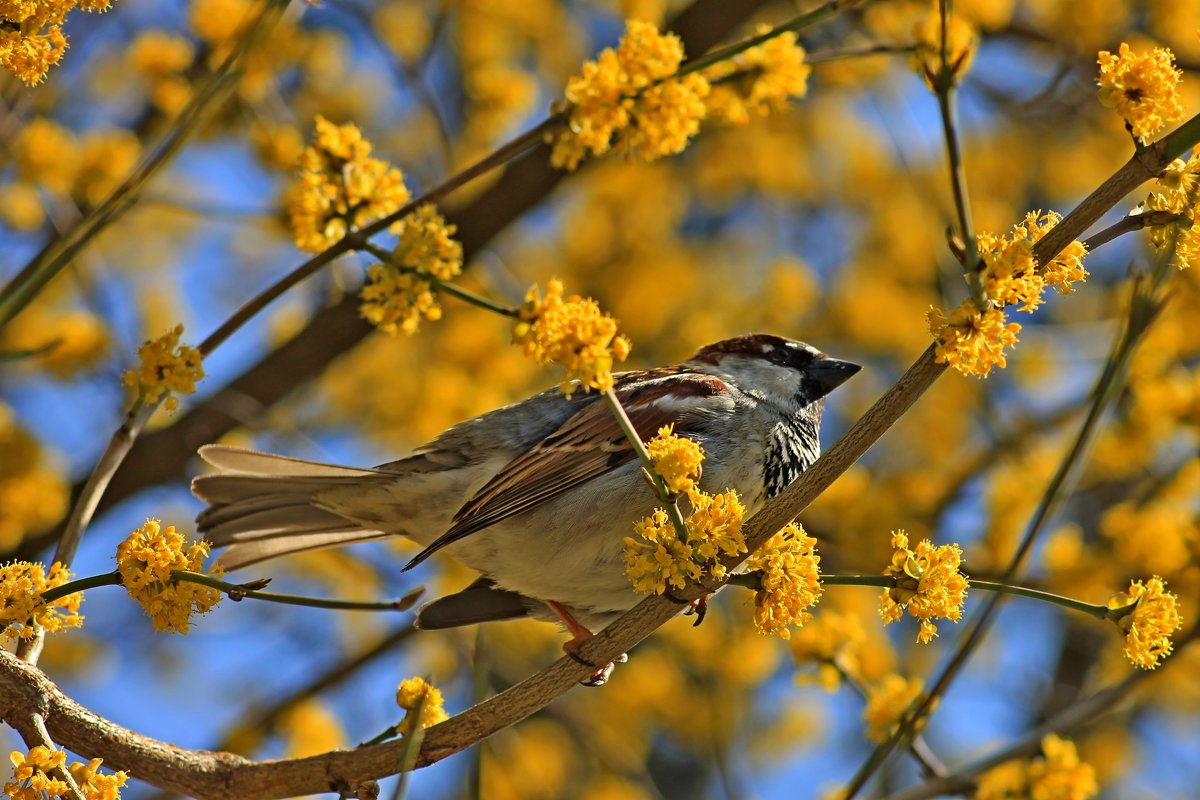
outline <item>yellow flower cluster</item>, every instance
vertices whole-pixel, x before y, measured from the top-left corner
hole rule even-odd
[[[940,309],[931,306],[927,316],[930,332],[936,339],[936,358],[939,363],[948,363],[962,374],[986,377],[994,366],[1003,368],[1007,365],[1005,348],[1015,346],[1021,326],[1017,323],[1008,323],[1002,309],[991,307],[980,313],[969,300],[952,311],[948,319]]]
[[[104,12],[110,8],[112,0],[0,0],[0,66],[18,77],[28,86],[34,86],[44,79],[50,67],[59,63],[68,45],[67,38],[61,30],[67,14],[77,6],[88,12]]]
[[[209,612],[221,598],[221,593],[214,589],[194,583],[175,580],[171,573],[177,569],[203,573],[203,560],[209,551],[207,542],[197,542],[185,551],[184,537],[171,526],[163,530],[158,520],[149,518],[142,527],[136,530],[117,547],[117,563],[122,582],[131,597],[141,605],[157,631],[171,631],[186,634],[189,630],[191,614]]]
[[[890,565],[884,570],[884,574],[896,578],[896,585],[883,591],[880,612],[885,624],[901,620],[906,609],[911,616],[920,620],[920,630],[916,641],[928,644],[938,633],[932,619],[942,618],[957,622],[961,618],[968,585],[967,578],[959,570],[962,551],[957,544],[935,546],[927,539],[922,540],[914,550],[909,548],[908,536],[902,529],[893,533],[892,544],[894,551]]]
[[[0,631],[5,637],[28,639],[33,637],[38,626],[48,632],[57,632],[67,628],[80,628],[84,618],[77,613],[84,596],[80,593],[74,593],[48,603],[41,601],[41,595],[68,582],[74,576],[61,564],[55,561],[47,575],[43,564],[20,561],[15,561],[0,567]]]
[[[65,752],[37,744],[26,755],[14,750],[9,757],[14,767],[12,779],[4,784],[4,796],[23,800],[40,800],[71,796],[67,782],[48,774],[63,767],[66,757]],[[84,800],[119,800],[119,789],[125,785],[128,775],[122,770],[110,775],[103,775],[98,772],[102,759],[96,758],[87,763],[75,762],[68,768]]]
[[[1098,82],[1100,102],[1121,114],[1135,139],[1145,144],[1168,123],[1181,119],[1184,114],[1178,88],[1183,73],[1175,66],[1173,53],[1167,48],[1156,48],[1148,54],[1135,54],[1126,43],[1122,43],[1116,56],[1108,51],[1101,51],[1098,56],[1100,71]]]
[[[699,579],[706,571],[718,579],[724,579],[728,570],[717,560],[721,555],[732,556],[746,552],[742,526],[745,509],[733,489],[716,496],[694,490],[688,494],[692,512],[686,517],[687,542],[680,541],[666,511],[658,508],[652,515],[635,523],[634,528],[637,537],[626,537],[625,565],[636,591],[663,594],[669,586],[682,589],[689,580]]]
[[[140,396],[150,403],[157,402],[166,394],[165,407],[171,411],[177,407],[176,394],[188,394],[196,392],[195,382],[205,377],[200,352],[195,348],[178,343],[184,329],[181,324],[156,339],[148,341],[138,349],[140,364],[137,371],[127,370],[123,375],[124,384],[136,388]]]
[[[755,593],[754,623],[757,630],[764,635],[774,634],[785,640],[792,638],[789,626],[801,627],[811,619],[809,609],[819,601],[823,592],[819,569],[820,557],[815,553],[816,539],[807,535],[801,526],[792,521],[777,533],[761,548],[746,560],[748,571],[760,573],[761,586]]]
[[[653,23],[630,20],[617,49],[607,48],[593,61],[585,62],[580,74],[568,81],[563,100],[553,110],[564,115],[566,121],[547,136],[553,146],[551,164],[572,171],[587,154],[602,155],[612,149],[625,154],[636,154],[646,161],[681,151],[700,127],[710,83],[697,73],[671,79],[684,57],[682,42],[672,34],[660,34]]]
[[[398,729],[401,735],[408,736],[415,730],[425,729],[448,719],[444,706],[442,693],[422,678],[414,677],[401,681],[396,696],[396,703],[407,712]]]
[[[1163,190],[1148,195],[1143,213],[1164,212],[1179,216],[1175,224],[1148,226],[1150,242],[1158,251],[1175,241],[1174,265],[1180,269],[1189,268],[1200,256],[1200,226],[1196,226],[1197,202],[1200,198],[1197,187],[1200,176],[1200,155],[1195,152],[1186,160],[1176,158],[1156,180]]]
[[[1108,608],[1116,613],[1110,615],[1125,634],[1125,654],[1134,665],[1143,669],[1153,669],[1172,652],[1171,634],[1182,626],[1182,619],[1177,606],[1177,595],[1165,590],[1165,583],[1160,577],[1156,576],[1147,581],[1132,581],[1128,590],[1113,596],[1107,603]]]
[[[299,178],[289,191],[285,202],[294,240],[300,249],[309,252],[321,252],[340,240],[350,231],[372,223],[398,210],[409,200],[402,172],[382,160],[370,157],[372,147],[356,125],[350,124],[338,126],[317,115],[313,142],[301,154]]]
[[[86,763],[77,762],[70,765],[69,770],[85,800],[119,800],[119,791],[126,783],[129,775],[124,771],[117,771],[110,775],[100,774],[99,769],[103,759],[95,758]]]
[[[67,796],[68,788],[66,782],[49,774],[52,771],[63,767],[66,757],[66,752],[49,748],[43,745],[35,745],[26,755],[14,750],[10,756],[13,767],[12,779],[4,784],[4,795],[13,798],[28,798],[34,800]]]
[[[1073,242],[1045,267],[1040,269],[1033,253],[1033,245],[1062,220],[1060,215],[1054,212],[1027,212],[1024,219],[1015,225],[1012,232],[1006,237],[984,232],[977,236],[977,247],[984,266],[982,277],[987,297],[1000,308],[1020,304],[1019,311],[1032,312],[1043,302],[1043,290],[1050,285],[1060,294],[1071,293],[1074,282],[1085,280],[1088,274],[1082,263],[1087,251],[1081,241]]]
[[[958,84],[970,68],[978,45],[978,33],[974,26],[959,16],[947,15],[944,33],[942,23],[943,19],[939,4],[935,2],[931,11],[913,26],[914,48],[911,59],[914,70],[920,75],[931,90],[935,90],[939,83]],[[943,38],[946,44],[945,73],[943,75]]]
[[[661,427],[654,438],[645,443],[646,448],[653,463],[655,472],[662,478],[668,490],[675,495],[689,492],[696,488],[702,471],[703,452],[699,443],[691,439],[673,434],[674,424]]]
[[[907,679],[898,674],[892,673],[867,690],[867,701],[863,714],[868,739],[877,742],[885,741],[904,717],[905,713],[922,694],[923,688],[921,681],[914,679]],[[924,725],[924,718],[914,728],[919,731]]]
[[[981,277],[986,297],[986,307],[981,311],[970,297],[946,317],[940,309],[932,307],[927,316],[930,331],[937,341],[937,361],[948,363],[962,374],[986,377],[993,367],[1005,368],[1006,362],[1005,349],[1015,345],[1021,325],[1007,322],[1004,310],[1009,305],[1019,305],[1019,311],[1033,312],[1042,302],[1045,287],[1053,287],[1060,295],[1072,292],[1074,282],[1085,280],[1088,274],[1082,263],[1087,251],[1081,241],[1074,241],[1046,265],[1039,265],[1034,256],[1033,247],[1047,232],[1061,221],[1061,216],[1054,212],[1031,211],[1013,227],[1012,232],[1004,236],[987,233],[977,234],[976,241],[983,267]]]
[[[707,100],[707,117],[736,125],[746,125],[752,115],[761,116],[784,109],[790,97],[803,97],[807,92],[807,83],[811,68],[805,61],[806,51],[797,43],[795,32],[786,32],[707,69],[703,73],[710,82],[711,91]],[[759,26],[758,34],[765,33],[769,26]]]
[[[568,397],[580,386],[605,392],[613,386],[612,368],[615,361],[625,361],[632,346],[628,338],[619,334],[616,320],[601,311],[596,301],[576,295],[564,298],[562,281],[552,280],[547,285],[546,297],[542,298],[536,285],[529,290],[519,311],[520,321],[514,326],[513,341],[528,356],[543,364],[557,363],[568,371],[560,387]]]
[[[457,227],[447,224],[434,205],[426,204],[405,217],[398,225],[398,241],[390,262],[371,265],[368,269],[368,280],[361,292],[362,303],[360,311],[363,317],[387,333],[395,334],[399,330],[410,335],[417,330],[422,317],[434,321],[441,318],[441,308],[437,301],[431,278],[449,282],[462,271],[462,245],[452,238]]]
[[[1031,759],[1007,762],[981,775],[974,800],[1087,800],[1099,793],[1094,768],[1079,759],[1074,743],[1051,734],[1042,739],[1042,755]]]

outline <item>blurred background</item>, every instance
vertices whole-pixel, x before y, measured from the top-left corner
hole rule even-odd
[[[693,55],[797,15],[806,3],[631,0],[331,0],[291,4],[224,101],[148,186],[136,206],[95,240],[0,334],[3,353],[42,352],[0,364],[0,558],[49,559],[63,516],[132,401],[120,378],[141,343],[181,322],[194,345],[248,299],[304,260],[288,234],[281,203],[316,115],[356,125],[418,194],[541,120],[583,61],[618,40],[627,17],[667,23]],[[635,343],[630,368],[681,361],[702,344],[752,330],[796,337],[868,368],[830,399],[823,436],[828,447],[930,343],[925,311],[957,305],[966,290],[944,234],[954,215],[936,99],[912,68],[907,50],[928,2],[873,2],[799,35],[814,64],[807,97],[744,126],[707,126],[682,155],[647,164],[610,156],[565,174],[549,167],[545,147],[442,202],[468,254],[463,286],[510,303],[553,276],[600,302]],[[753,632],[749,594],[733,587],[717,596],[702,627],[677,618],[639,646],[603,689],[575,689],[532,718],[412,777],[411,798],[815,798],[844,785],[870,751],[859,690],[882,686],[890,674],[920,681],[946,660],[965,625],[943,624],[934,643],[917,647],[913,621],[882,628],[875,588],[830,587],[812,624],[789,643]],[[157,739],[271,759],[354,746],[399,720],[393,696],[400,679],[423,674],[444,691],[451,714],[526,677],[559,657],[563,632],[527,620],[452,631],[411,632],[411,617],[224,602],[185,637],[159,634],[119,588],[88,592],[85,628],[50,637],[42,665],[67,693],[95,712]],[[187,491],[198,446],[214,440],[338,463],[373,464],[395,459],[454,423],[558,382],[510,346],[507,322],[446,297],[443,317],[410,336],[373,333],[357,314],[366,259],[348,255],[289,293],[205,361],[207,377],[173,414],[160,410],[115,478],[73,566],[79,576],[111,571],[116,544],[151,515],[190,532],[200,505]],[[1129,303],[1131,276],[1154,258],[1142,234],[1123,237],[1088,257],[1089,281],[1028,316],[1007,368],[982,381],[949,372],[869,454],[801,516],[831,571],[879,573],[888,561],[892,529],[964,546],[966,573],[982,577],[1001,572],[1078,428]],[[107,195],[160,139],[238,39],[252,0],[118,0],[106,15],[71,14],[65,60],[33,90],[0,73],[0,276],[6,279]],[[976,229],[1004,233],[1030,209],[1068,211],[1133,152],[1120,118],[1096,100],[1097,51],[1169,45],[1178,59],[1188,114],[1200,111],[1200,4],[1176,1],[958,0],[954,12],[977,27],[981,44],[960,93],[963,146]],[[1170,301],[1135,355],[1128,382],[1029,566],[1028,581],[1089,602],[1102,602],[1132,579],[1163,575],[1193,622],[1198,589],[1200,287],[1195,268],[1170,275]],[[942,760],[954,765],[984,753],[1131,670],[1109,625],[1016,599],[932,718],[924,737]],[[1109,798],[1192,797],[1200,780],[1200,656],[1185,647],[1117,710],[1073,737]],[[401,576],[412,547],[399,541],[298,556],[250,570],[280,591],[359,599],[393,598],[423,583],[434,596],[469,584],[470,572],[441,557]],[[917,778],[915,764],[900,753],[872,789],[882,794]],[[134,777],[126,798],[163,796]],[[1114,209],[1110,224],[1145,197],[1145,188]]]

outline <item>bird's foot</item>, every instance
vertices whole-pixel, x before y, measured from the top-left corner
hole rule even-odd
[[[583,644],[594,636],[592,632],[577,621],[565,607],[555,601],[546,601],[547,605],[562,622],[567,629],[573,635],[571,639],[562,645],[563,651],[574,660],[581,664],[592,668],[596,670],[587,680],[581,681],[581,685],[595,687],[605,685],[617,663],[624,663],[628,661],[628,655],[623,653],[611,662],[604,665],[597,665],[582,657],[579,652]]]
[[[706,594],[689,602],[683,613],[686,616],[696,615],[696,619],[693,624],[693,627],[697,627],[704,621],[707,611],[708,598],[711,596]]]

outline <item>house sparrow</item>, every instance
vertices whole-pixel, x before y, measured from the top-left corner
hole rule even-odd
[[[456,425],[408,457],[370,469],[330,465],[218,445],[202,447],[199,454],[218,471],[194,479],[191,490],[210,506],[197,517],[198,528],[217,547],[228,547],[220,560],[228,570],[307,549],[404,535],[425,547],[406,569],[442,549],[484,575],[461,592],[427,603],[417,615],[418,627],[435,629],[524,616],[563,621],[578,643],[640,601],[624,571],[624,541],[635,521],[650,514],[661,502],[645,484],[640,463],[603,399],[594,393],[551,390]],[[769,334],[737,336],[702,348],[689,360],[678,365],[614,374],[616,392],[638,433],[647,440],[662,426],[673,423],[675,433],[698,440],[706,456],[700,486],[711,493],[736,488],[749,516],[794,480],[819,456],[819,429],[825,396],[861,369],[858,365],[829,357],[809,345]]]

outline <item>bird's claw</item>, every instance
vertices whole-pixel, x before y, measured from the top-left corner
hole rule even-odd
[[[706,594],[689,602],[684,611],[684,615],[694,615],[697,617],[692,627],[697,627],[704,621],[707,611],[708,597],[711,596]]]

